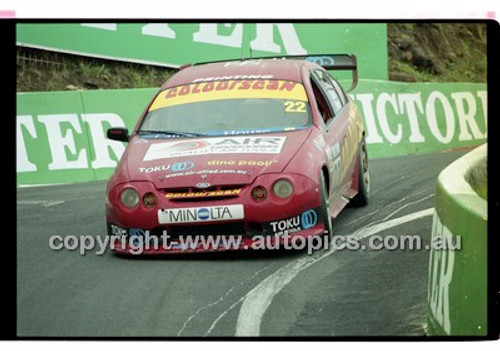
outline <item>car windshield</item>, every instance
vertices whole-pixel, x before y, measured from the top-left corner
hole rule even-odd
[[[305,128],[312,124],[312,120],[306,92],[302,84],[295,82],[279,80],[227,80],[189,84],[166,89],[160,92],[151,105],[138,131],[144,136],[150,133],[161,137],[165,135],[190,137],[198,135],[231,135],[295,130]]]

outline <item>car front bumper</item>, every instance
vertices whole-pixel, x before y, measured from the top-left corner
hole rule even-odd
[[[240,186],[237,196],[213,200],[202,198],[177,199],[167,198],[166,191],[157,189],[149,182],[130,182],[117,185],[108,191],[106,205],[106,215],[108,226],[108,234],[113,236],[112,250],[122,253],[131,253],[136,246],[133,241],[143,240],[143,247],[141,253],[148,254],[258,249],[279,245],[283,246],[292,237],[299,236],[304,238],[324,233],[324,222],[321,217],[319,184],[302,175],[294,174],[267,174],[259,177],[251,184]],[[146,207],[142,201],[133,209],[129,209],[122,205],[119,199],[121,192],[128,187],[133,187],[141,197],[148,192],[154,192],[159,200],[154,208]],[[276,180],[284,178],[289,180],[295,188],[290,198],[282,199],[273,194],[272,185]],[[250,193],[255,186],[264,186],[268,192],[267,198],[262,201],[255,200]],[[216,211],[222,212],[230,208],[234,216],[224,218],[210,217],[206,213]],[[221,242],[223,237],[233,237],[237,241],[227,245]],[[187,245],[184,241],[188,236],[198,240]],[[210,245],[205,245],[209,236],[216,240]],[[166,218],[162,211],[176,214]],[[148,240],[154,245],[145,245]],[[264,241],[265,245],[258,245]]]

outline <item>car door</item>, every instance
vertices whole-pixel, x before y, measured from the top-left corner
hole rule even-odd
[[[348,133],[350,121],[348,109],[349,100],[338,84],[329,75],[326,71],[318,69],[311,72],[311,83],[315,92],[319,107],[323,116],[324,126],[324,139],[326,144],[328,159],[328,166],[330,178],[330,198],[335,202],[348,192],[347,191],[350,186],[350,179],[348,171],[351,167],[353,163],[352,155],[347,154],[345,151],[348,144],[349,133]]]
[[[346,189],[347,194],[352,183],[352,177],[358,158],[359,144],[360,146],[363,131],[363,127],[361,121],[358,117],[356,112],[357,110],[353,102],[347,96],[343,89],[337,81],[329,75],[327,77],[337,92],[341,100],[344,107],[342,111],[343,117],[346,121],[347,125],[346,131],[346,135],[344,135],[343,143],[341,152],[344,160],[342,164],[343,168],[343,179]]]

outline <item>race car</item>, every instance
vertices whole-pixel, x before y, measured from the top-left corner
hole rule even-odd
[[[300,56],[233,60],[184,66],[165,83],[148,105],[131,133],[125,128],[110,128],[107,134],[110,139],[129,143],[106,187],[106,214],[108,234],[112,236],[113,250],[120,253],[131,253],[132,241],[147,235],[148,240],[168,234],[169,245],[158,245],[141,250],[144,254],[229,250],[218,243],[207,248],[197,244],[188,247],[181,242],[184,236],[218,237],[223,236],[239,236],[241,240],[230,249],[249,249],[258,239],[271,238],[274,243],[295,237],[319,236],[329,238],[332,234],[332,221],[349,202],[359,205],[365,205],[369,199],[370,181],[364,124],[358,107],[328,70],[351,70],[353,90],[357,83],[357,64],[355,55],[330,55]]]

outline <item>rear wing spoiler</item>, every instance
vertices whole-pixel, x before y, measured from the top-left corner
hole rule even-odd
[[[315,54],[313,55],[293,55],[249,58],[213,61],[196,63],[193,65],[198,65],[211,63],[215,63],[247,60],[270,59],[292,59],[303,60],[315,63],[327,70],[347,70],[352,71],[352,84],[347,92],[352,91],[358,83],[357,57],[353,54]],[[188,64],[179,68],[182,69],[192,65]]]

